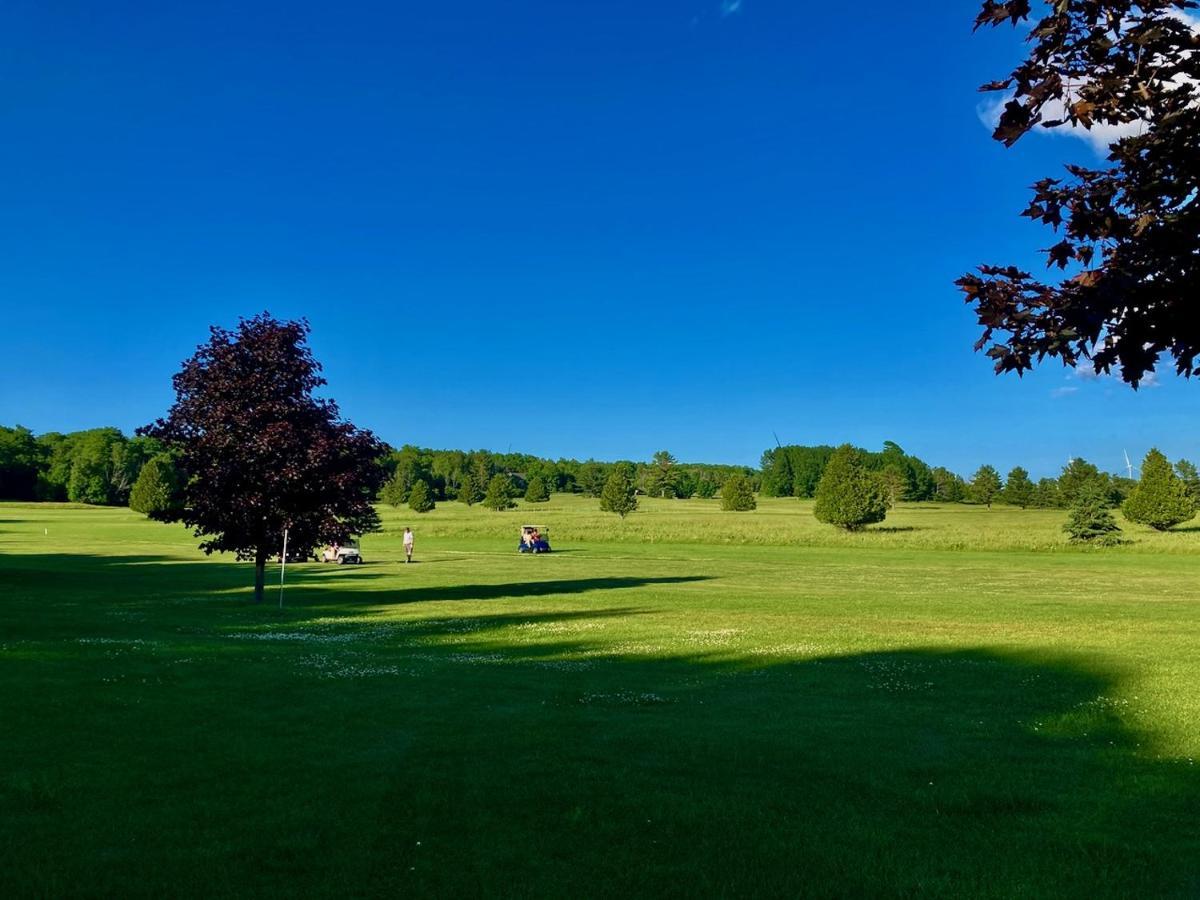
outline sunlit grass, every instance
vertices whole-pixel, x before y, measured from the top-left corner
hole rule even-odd
[[[0,888],[5,895],[352,894],[688,895],[1195,896],[1197,886],[1200,731],[1200,607],[1195,534],[1128,531],[1133,544],[1104,551],[1075,550],[1061,539],[1062,512],[904,506],[879,530],[848,536],[816,524],[802,501],[766,500],[754,514],[721,514],[714,503],[649,501],[623,524],[583,498],[554,497],[550,503],[501,514],[449,503],[424,516],[384,508],[384,532],[364,538],[365,566],[290,566],[281,609],[276,584],[263,607],[248,605],[250,567],[201,555],[184,529],[154,524],[124,510],[0,505]],[[558,553],[533,558],[514,553],[520,523],[548,524]],[[407,523],[417,531],[417,564],[403,566],[399,534]]]

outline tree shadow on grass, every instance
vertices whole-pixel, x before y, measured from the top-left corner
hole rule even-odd
[[[1196,896],[1200,889],[1199,782],[1193,763],[1161,753],[1153,735],[1137,729],[1120,672],[1077,656],[935,647],[836,654],[818,633],[790,649],[717,629],[666,634],[647,624],[650,607],[614,606],[390,619],[380,614],[382,596],[433,589],[347,592],[332,605],[316,589],[282,622],[244,615],[238,628],[175,608],[182,621],[217,624],[201,635],[160,630],[145,644],[84,643],[34,617],[27,630],[40,649],[5,657],[6,772],[0,780],[0,886],[10,896],[74,892],[170,894],[192,882],[219,894],[269,893],[283,885],[299,894],[615,896]],[[247,566],[160,562],[155,556],[95,563],[54,559],[101,608],[123,612],[129,591],[165,596],[177,565],[188,576],[243,588]],[[25,590],[30,613],[59,602],[52,577],[0,559],[0,589]],[[577,579],[545,582],[568,596],[682,579]],[[457,586],[481,599],[548,595],[519,586]],[[93,627],[105,614],[67,609],[62,626]],[[160,587],[136,581],[156,572]]]
[[[49,883],[113,892],[136,883],[149,894],[200,874],[214,893],[261,892],[284,883],[303,893],[568,896],[1193,896],[1200,885],[1200,841],[1194,821],[1200,790],[1194,765],[1157,755],[1153,739],[1124,722],[1119,678],[1073,658],[973,649],[922,648],[781,661],[764,653],[709,650],[680,655],[604,638],[605,629],[648,610],[619,608],[428,618],[388,632],[329,630],[327,620],[287,624],[287,641],[225,640],[206,649],[180,642],[189,661],[228,667],[228,682],[214,681],[211,666],[155,689],[152,674],[176,672],[166,649],[129,655],[139,678],[112,689],[130,703],[43,703],[18,738],[20,763],[0,785],[0,798],[13,815],[0,828],[0,878],[25,895]],[[61,771],[106,772],[72,789],[53,783],[43,759]],[[124,813],[119,835],[103,825],[147,788],[156,801]],[[107,728],[108,740],[50,745],[67,732],[86,734]],[[103,647],[85,648],[112,670]]]

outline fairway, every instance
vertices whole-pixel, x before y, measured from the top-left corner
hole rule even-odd
[[[1109,550],[1073,550],[1060,530],[1065,512],[925,504],[899,507],[883,525],[854,535],[816,524],[808,501],[763,499],[755,513],[720,513],[715,501],[648,501],[625,521],[599,513],[596,500],[555,494],[550,503],[499,513],[447,502],[424,516],[382,506],[384,532],[363,538],[364,566],[289,565],[281,610],[276,566],[263,607],[249,604],[252,566],[201,554],[184,528],[155,524],[126,509],[0,503],[0,894],[7,896],[123,895],[466,896],[1198,896],[1200,891],[1200,591],[1200,532],[1154,533],[1123,522],[1130,544]],[[518,525],[548,524],[555,554],[518,556]],[[408,524],[416,531],[416,564],[404,566],[400,534]]]

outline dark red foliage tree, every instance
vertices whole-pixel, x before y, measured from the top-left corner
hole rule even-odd
[[[378,461],[387,449],[373,434],[340,419],[336,403],[314,397],[312,392],[326,383],[307,344],[308,322],[281,322],[265,313],[240,322],[235,332],[213,326],[210,338],[172,379],[177,398],[166,417],[141,430],[176,450],[184,484],[183,508],[171,517],[193,528],[204,552],[230,552],[255,562],[255,602],[262,602],[265,560],[281,551],[284,528],[289,530],[289,546],[304,551],[378,528],[378,518],[371,502],[384,477]]]
[[[1168,353],[1179,374],[1200,374],[1200,142],[1200,34],[1185,18],[1199,6],[1195,0],[1058,0],[1044,4],[1048,13],[1029,31],[1030,55],[1008,78],[985,85],[980,90],[1012,92],[993,137],[1009,147],[1034,128],[1121,126],[1130,133],[1111,146],[1106,169],[1067,165],[1068,179],[1047,178],[1034,185],[1034,199],[1023,215],[1053,228],[1061,238],[1045,251],[1048,266],[1064,272],[1054,284],[1038,280],[1016,267],[987,265],[957,280],[984,329],[976,349],[986,349],[998,372],[1023,372],[1049,356],[1071,366],[1087,363],[1099,374],[1115,369],[1134,387]],[[1015,24],[1031,15],[1030,0],[985,0],[975,26]]]

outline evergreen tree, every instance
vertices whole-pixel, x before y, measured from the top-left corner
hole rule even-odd
[[[1093,482],[1084,484],[1079,490],[1071,507],[1067,523],[1063,527],[1072,542],[1108,545],[1119,543],[1120,529],[1111,513],[1109,498],[1102,486]]]
[[[181,486],[178,472],[170,457],[165,453],[153,457],[143,466],[131,491],[129,501],[129,508],[153,518],[169,516],[179,509]]]
[[[1032,505],[1036,507],[1045,509],[1058,508],[1063,505],[1057,481],[1052,478],[1042,478],[1037,483],[1034,489]]]
[[[887,502],[876,477],[864,467],[858,451],[846,443],[833,452],[817,486],[814,513],[817,520],[853,531],[861,530],[865,525],[883,521],[887,512]]]
[[[983,465],[977,471],[970,482],[970,493],[975,502],[984,503],[990,508],[993,502],[1001,492],[1003,487],[1000,477],[996,469],[989,465]]]
[[[650,464],[645,471],[645,481],[647,493],[655,497],[667,498],[675,496],[675,481],[677,461],[673,455],[664,449],[655,453]]]
[[[752,484],[749,478],[741,475],[733,475],[725,483],[721,491],[721,509],[727,511],[753,511],[757,506]]]
[[[507,510],[516,505],[512,502],[510,480],[506,475],[498,474],[490,479],[482,504],[486,508],[498,511]]]
[[[1175,466],[1176,474],[1184,484],[1195,506],[1200,510],[1200,474],[1195,465],[1185,459],[1180,459]]]
[[[622,519],[631,512],[637,509],[638,503],[635,486],[633,481],[625,467],[619,465],[614,467],[605,484],[600,496],[600,510],[618,514]]]
[[[1034,486],[1030,479],[1027,471],[1018,465],[1012,469],[1008,475],[1002,497],[1006,503],[1025,509],[1034,501]]]
[[[710,474],[704,473],[696,480],[696,495],[704,499],[711,499],[716,496],[719,490],[719,485],[717,479]]]
[[[936,467],[931,470],[932,490],[932,498],[943,502],[961,502],[965,497],[965,489],[961,477],[943,467]]]
[[[398,509],[407,500],[409,490],[405,476],[398,472],[389,479],[380,492],[380,500]]]
[[[600,497],[607,479],[605,467],[593,460],[589,460],[580,466],[577,481],[585,494],[594,497]]]
[[[465,473],[462,477],[457,499],[465,503],[469,506],[479,502],[483,499],[484,493],[475,475],[471,473]]]
[[[1130,521],[1147,525],[1156,530],[1166,530],[1195,516],[1196,508],[1185,484],[1175,474],[1165,456],[1156,449],[1151,449],[1143,461],[1140,480],[1124,504],[1123,512]]]
[[[524,497],[526,502],[535,503],[542,503],[546,502],[550,499],[546,484],[543,478],[539,476],[534,476],[529,479]]]
[[[1058,486],[1061,503],[1066,506],[1071,506],[1084,486],[1094,483],[1103,484],[1104,478],[1096,466],[1081,458],[1073,458],[1062,471],[1058,479]]]
[[[893,507],[902,499],[907,497],[910,486],[910,478],[908,470],[901,464],[893,463],[888,463],[878,475],[879,481],[889,508]]]
[[[409,491],[407,502],[411,510],[417,513],[423,513],[434,509],[436,504],[428,484],[422,479],[418,479],[413,484]]]
[[[761,467],[762,475],[762,494],[769,497],[788,497],[793,496],[795,488],[795,477],[790,454],[788,448],[778,447],[767,451],[763,454]]]

